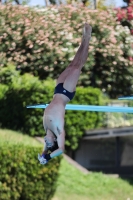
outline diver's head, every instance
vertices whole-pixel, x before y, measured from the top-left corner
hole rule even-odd
[[[57,149],[58,149],[57,138],[55,136],[51,131],[47,131],[46,136],[44,138],[46,145],[47,149],[51,151],[53,151]]]
[[[49,148],[53,146],[56,140],[57,139],[52,136],[53,135],[48,135],[48,133],[44,138],[47,148]]]

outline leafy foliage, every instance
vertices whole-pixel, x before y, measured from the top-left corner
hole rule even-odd
[[[133,39],[133,36],[131,36],[128,27],[123,27],[116,19],[116,11],[112,10],[106,11],[93,11],[81,6],[74,7],[70,5],[57,7],[52,6],[44,9],[33,9],[20,6],[5,5],[0,7],[0,20],[1,24],[0,33],[1,37],[0,38],[1,43],[0,50],[0,59],[1,67],[5,66],[8,62],[13,62],[22,73],[29,72],[37,76],[41,79],[45,79],[49,77],[56,79],[61,72],[66,68],[73,58],[77,50],[81,40],[82,26],[83,22],[86,21],[92,25],[93,30],[88,59],[82,71],[78,84],[85,87],[90,86],[99,88],[112,98],[114,98],[121,94],[126,95],[131,93],[132,87],[132,67],[133,61],[128,59],[130,58],[132,53],[132,48],[130,43]]]
[[[133,33],[133,26],[132,22],[133,18],[133,1],[131,0],[128,6],[129,7],[127,7],[123,9],[120,8],[115,10],[117,10],[117,15],[118,21],[120,21],[123,26],[128,26],[131,32],[132,35]]]
[[[40,166],[40,165],[37,160],[37,152],[41,151],[40,150],[40,147],[33,147],[21,145],[12,145],[8,144],[10,145],[0,145],[0,150],[1,154],[0,159],[0,167],[1,171],[0,180],[0,199],[3,200],[37,200],[35,199],[42,200],[50,200],[52,197],[55,191],[56,187],[56,182],[58,175],[58,170],[61,158],[61,157],[56,158],[51,160],[48,164],[44,166]]]
[[[51,101],[53,94],[54,87],[55,83],[51,80],[47,81],[41,81],[36,77],[29,74],[25,74],[20,76],[18,70],[17,72],[13,66],[8,67],[4,68],[0,71],[0,83],[1,81],[0,88],[0,117],[1,127],[2,127],[14,130],[20,130],[24,133],[26,133],[32,136],[44,136],[43,124],[42,123],[43,110],[39,109],[26,109],[26,105],[40,103],[47,103]],[[66,146],[73,149],[77,149],[79,139],[81,138],[84,133],[85,129],[91,129],[100,127],[104,126],[104,114],[99,113],[95,112],[67,111],[66,114],[66,122],[65,126],[66,136]],[[99,105],[103,104],[105,99],[99,89],[87,88],[83,88],[77,87],[76,94],[73,101],[73,104]]]
[[[126,52],[128,52],[127,58],[128,56],[129,61],[133,61],[133,38],[132,40],[133,36],[133,22],[132,24],[133,20],[133,1],[131,0],[126,2],[128,3],[128,6],[126,8],[122,9],[118,8],[120,9],[116,9],[117,13],[116,12],[117,18],[117,19],[123,27],[125,27],[126,34],[127,32],[130,33],[130,36],[126,37],[124,41]],[[130,47],[129,49],[127,44],[130,44],[131,49]]]

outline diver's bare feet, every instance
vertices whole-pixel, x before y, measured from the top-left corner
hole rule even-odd
[[[88,38],[88,36],[90,41],[91,37],[92,28],[89,24],[85,23],[83,27],[83,39]]]

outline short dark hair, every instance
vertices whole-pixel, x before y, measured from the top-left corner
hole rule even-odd
[[[48,151],[49,150],[52,152],[58,149],[59,148],[58,145],[57,141],[55,141],[53,146],[52,147],[48,147]]]

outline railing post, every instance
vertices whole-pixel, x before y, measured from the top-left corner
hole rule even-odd
[[[116,139],[116,167],[119,168],[120,164],[120,137],[117,136]]]

